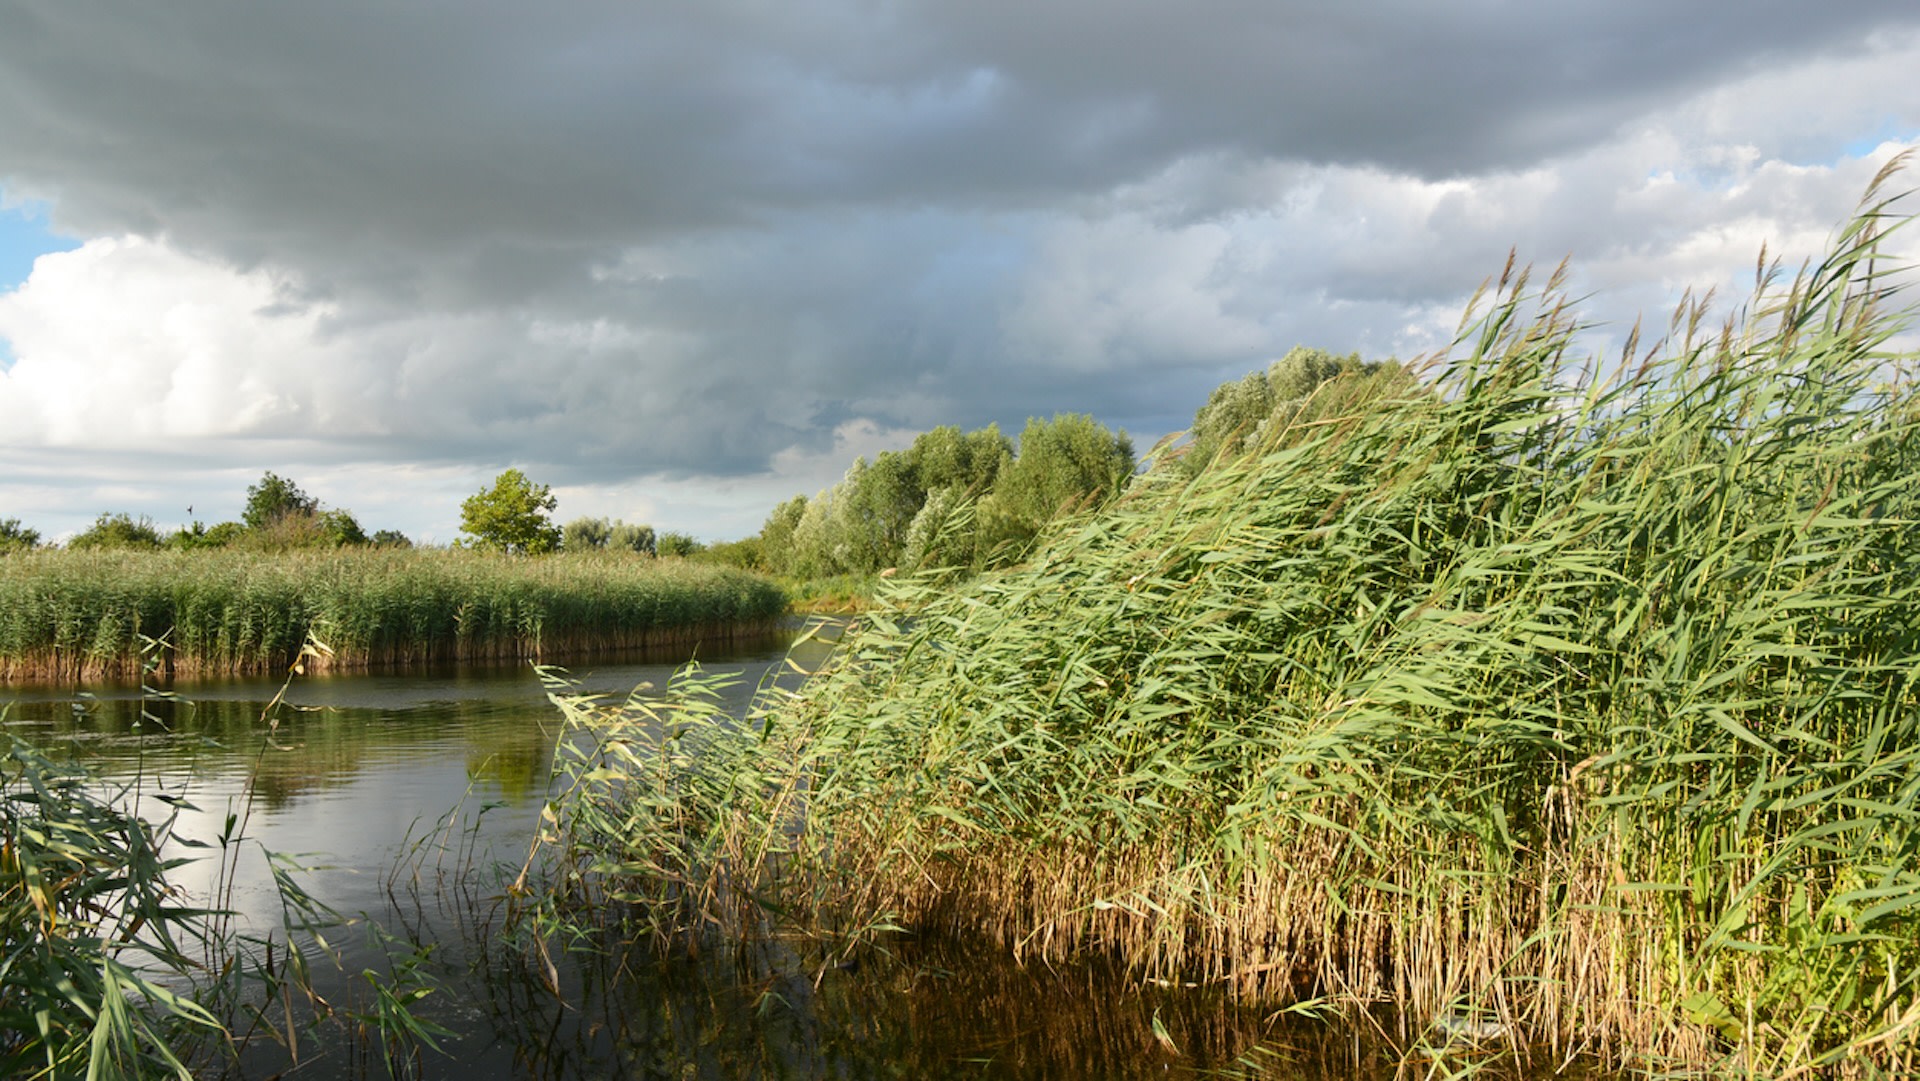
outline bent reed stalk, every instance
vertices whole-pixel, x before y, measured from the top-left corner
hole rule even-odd
[[[723,640],[769,632],[786,610],[786,597],[768,580],[730,568],[671,560],[655,561],[603,553],[519,558],[466,551],[346,549],[320,553],[53,551],[16,554],[0,561],[0,680],[70,680],[134,676],[141,672],[140,636],[167,639],[162,675],[182,676],[283,670],[312,634],[328,643],[332,654],[309,662],[317,668],[344,669],[446,662],[579,658],[637,648]]]
[[[1393,1008],[1392,1038],[1409,1048],[1468,1022],[1508,1042],[1650,1068],[1736,1069],[1749,1076],[1913,1076],[1920,1059],[1920,403],[1890,340],[1905,327],[1878,246],[1894,225],[1883,177],[1825,260],[1786,281],[1763,265],[1754,299],[1715,333],[1703,328],[1705,304],[1683,304],[1664,343],[1605,374],[1572,363],[1579,322],[1558,274],[1541,288],[1509,266],[1427,392],[1394,403],[1308,410],[1248,456],[1218,461],[1189,481],[1155,470],[1108,512],[1053,528],[1027,566],[949,589],[907,581],[850,627],[828,665],[800,690],[768,690],[751,725],[720,718],[692,673],[677,696],[606,705],[555,696],[590,734],[558,805],[561,884],[577,899],[618,903],[664,941],[695,945],[718,929],[749,936],[790,922],[848,943],[893,923],[994,940],[1027,959],[1110,951],[1146,977],[1218,984],[1251,998]]]

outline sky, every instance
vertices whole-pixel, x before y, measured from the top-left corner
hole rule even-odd
[[[1030,416],[1086,412],[1145,446],[1187,425],[1214,385],[1263,367],[1295,345],[1412,359],[1449,346],[1471,294],[1507,260],[1570,265],[1595,352],[1666,316],[1685,289],[1716,290],[1725,311],[1748,292],[1761,247],[1791,264],[1820,252],[1882,164],[1920,141],[1920,7],[1909,0],[1751,0],[1745,3],[1302,0],[712,0],[659,2],[344,0],[321,4],[0,0],[0,515],[61,539],[108,511],[149,517],[162,528],[238,518],[248,486],[270,469],[375,529],[442,544],[458,536],[460,502],[510,466],[554,488],[558,520],[602,515],[721,541],[753,534],[775,503],[831,485],[849,465],[941,424],[1018,430]]]

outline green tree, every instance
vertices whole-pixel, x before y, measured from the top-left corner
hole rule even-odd
[[[656,555],[656,536],[653,527],[642,524],[631,524],[618,520],[611,521],[602,517],[581,517],[568,523],[563,530],[562,548],[567,551],[585,551],[605,549],[649,555]]]
[[[909,453],[881,452],[870,466],[858,461],[859,473],[849,473],[845,495],[835,505],[842,518],[838,533],[844,550],[841,559],[850,570],[866,573],[898,565],[910,526],[926,499],[926,492]]]
[[[688,534],[676,532],[666,532],[658,535],[656,551],[658,555],[684,557],[696,555],[706,550],[704,545]]]
[[[566,524],[563,530],[562,548],[570,553],[605,548],[609,540],[610,527],[608,520],[601,517],[580,517]]]
[[[630,524],[616,520],[609,529],[606,544],[611,549],[619,551],[629,551],[650,556],[657,555],[657,540],[654,528],[644,524]]]
[[[200,547],[225,547],[234,545],[245,537],[247,530],[243,523],[232,521],[225,521],[208,528],[200,539]]]
[[[1321,415],[1327,408],[1343,408],[1361,401],[1387,397],[1415,386],[1412,374],[1395,360],[1364,362],[1357,352],[1342,356],[1306,347],[1296,347],[1263,371],[1217,387],[1199,410],[1190,429],[1191,440],[1179,460],[1187,474],[1197,474],[1222,455],[1234,455],[1276,428]]]
[[[960,494],[977,497],[990,490],[1001,467],[1012,460],[1013,443],[994,424],[965,434],[956,426],[942,426],[921,434],[906,453],[922,492],[928,494],[947,488],[957,489]]]
[[[0,519],[0,554],[30,550],[40,545],[41,534],[36,530],[24,527],[18,518]]]
[[[165,539],[164,546],[170,550],[191,551],[217,546],[208,542],[209,529],[201,521],[193,521],[190,526],[183,526]]]
[[[806,512],[808,501],[805,495],[798,495],[777,506],[769,516],[760,532],[761,554],[767,570],[777,574],[793,574],[796,561],[794,552],[795,532]]]
[[[974,560],[973,500],[958,485],[932,491],[910,525],[898,566],[908,570],[924,570],[945,567],[968,567]]]
[[[562,532],[547,516],[558,505],[548,486],[533,484],[519,469],[508,469],[497,477],[490,488],[484,489],[463,501],[461,529],[473,537],[479,547],[505,552],[535,554],[549,552],[561,544]]]
[[[1007,545],[1010,551],[1022,550],[1044,524],[1060,514],[1100,503],[1121,491],[1132,476],[1136,462],[1130,438],[1124,432],[1114,433],[1085,414],[1058,414],[1049,420],[1030,419],[1020,437],[1017,454],[1011,464],[999,470],[991,493],[980,505],[976,551],[987,556]]]
[[[705,560],[753,571],[764,571],[768,570],[763,557],[763,546],[761,537],[754,536],[731,542],[720,542],[709,545],[701,555]]]
[[[837,573],[842,569],[834,559],[832,527],[836,487],[818,493],[802,505],[800,515],[792,530],[788,558],[788,573],[802,579],[825,577]]]
[[[313,515],[318,511],[319,501],[302,490],[292,481],[268,470],[259,483],[247,488],[247,501],[241,518],[249,529],[264,529],[288,517]]]
[[[402,532],[390,529],[382,529],[373,534],[369,542],[373,547],[404,549],[413,548],[413,542]]]
[[[350,512],[342,509],[320,511],[314,518],[321,543],[330,547],[358,546],[368,544],[368,538],[358,521]]]
[[[134,549],[155,550],[163,547],[163,540],[151,520],[143,516],[137,520],[127,513],[110,514],[103,513],[90,528],[69,540],[68,547],[75,550],[98,549]]]

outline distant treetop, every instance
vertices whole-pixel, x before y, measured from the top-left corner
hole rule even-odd
[[[256,530],[263,529],[291,516],[311,516],[318,511],[319,501],[306,493],[290,480],[268,471],[263,476],[260,482],[248,488],[243,520],[246,526]]]
[[[547,514],[558,505],[548,485],[534,485],[520,470],[510,468],[499,475],[491,486],[463,501],[461,530],[475,538],[477,546],[498,551],[526,554],[538,554],[551,551],[560,546],[563,531],[552,524]]]

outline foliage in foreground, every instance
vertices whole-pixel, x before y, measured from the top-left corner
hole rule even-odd
[[[195,969],[206,912],[185,907],[173,896],[165,875],[185,860],[163,857],[172,822],[150,823],[121,809],[128,793],[99,794],[78,771],[56,764],[12,738],[0,756],[0,1077],[193,1076],[172,1049],[222,1030],[212,1014],[160,982],[163,973],[181,981]]]
[[[298,878],[307,870],[285,856],[262,849],[279,902],[279,926],[237,926],[232,892],[266,757],[260,756],[242,797],[229,801],[221,833],[215,838],[186,836],[176,828],[183,814],[200,816],[183,788],[168,792],[162,779],[137,770],[131,780],[107,780],[8,736],[0,757],[0,1077],[105,1079],[225,1075],[251,1042],[270,1039],[302,1066],[300,1049],[330,1035],[366,1064],[378,1054],[389,1076],[421,1076],[421,1061],[449,1032],[412,1011],[436,986],[420,965],[433,948],[368,925],[368,941],[384,956],[386,975],[363,969],[367,998],[353,992],[329,1000],[316,993],[311,962],[322,958],[341,968],[345,954],[327,938],[345,931],[351,922],[304,890]],[[211,898],[196,902],[173,877],[173,872],[218,851]],[[276,725],[286,685],[252,726],[263,739]],[[157,699],[183,701],[143,685],[140,722],[162,723],[147,707]],[[143,676],[157,671],[162,642],[143,641]],[[299,653],[302,663],[324,660],[325,646],[309,641]]]
[[[289,664],[312,633],[334,651],[314,663],[335,667],[578,655],[760,629],[785,612],[785,596],[767,579],[731,568],[597,553],[530,560],[476,552],[361,548],[267,554],[233,550],[190,552],[22,552],[0,563],[0,678],[69,678],[138,673],[142,635],[170,641],[166,664],[174,673],[271,671]]]
[[[1668,341],[1604,374],[1571,364],[1578,321],[1560,286],[1509,273],[1429,392],[1346,411],[1312,408],[1189,480],[1157,471],[1105,513],[1053,528],[1027,566],[949,591],[904,583],[885,610],[858,619],[826,669],[798,692],[769,691],[757,726],[727,722],[691,682],[677,700],[562,704],[597,739],[557,808],[575,899],[627,902],[663,940],[758,932],[787,919],[852,941],[894,922],[987,937],[1033,959],[1109,950],[1147,976],[1221,984],[1251,998],[1397,1007],[1402,1041],[1458,1025],[1620,1061],[1774,1075],[1910,1076],[1920,1063],[1920,403],[1884,348],[1900,324],[1875,261],[1887,204],[1874,203],[1841,234],[1829,259],[1784,284],[1771,276],[1721,334],[1701,333],[1701,305],[1683,306]]]

